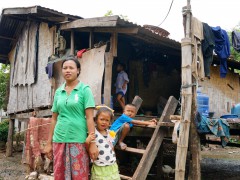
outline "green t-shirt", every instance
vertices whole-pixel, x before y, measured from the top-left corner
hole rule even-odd
[[[87,124],[86,120],[85,109],[90,108],[94,108],[95,106],[94,98],[91,89],[86,85],[81,82],[79,82],[77,86],[73,89],[71,93],[68,95],[64,88],[65,88],[65,83],[57,89],[55,93],[54,100],[52,108],[52,112],[58,113],[57,122],[54,131],[53,138],[53,142],[64,143],[84,143],[86,139],[87,135]]]

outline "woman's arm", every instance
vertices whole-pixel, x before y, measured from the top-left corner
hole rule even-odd
[[[49,135],[48,139],[47,144],[44,150],[45,152],[45,153],[49,159],[52,159],[52,141],[54,129],[57,121],[58,114],[53,112],[52,117],[51,125],[50,126]]]
[[[85,111],[87,121],[88,133],[90,134],[94,133],[95,135],[95,127],[93,117],[93,108],[87,108]],[[95,142],[91,142],[89,145],[89,153],[90,157],[93,161],[97,159],[98,155],[99,152]]]

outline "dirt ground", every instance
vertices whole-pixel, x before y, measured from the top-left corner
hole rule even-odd
[[[218,146],[212,146],[209,148],[203,148],[202,155],[202,160],[201,164],[202,172],[202,180],[240,180],[240,148],[229,148],[231,147],[222,148]],[[24,180],[26,175],[26,170],[25,166],[21,164],[21,160],[22,152],[15,152],[12,157],[5,158],[5,152],[0,152],[0,180]]]

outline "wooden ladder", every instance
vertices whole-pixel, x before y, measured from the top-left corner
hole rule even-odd
[[[122,151],[127,151],[133,153],[142,154],[142,157],[139,164],[132,177],[127,176],[123,175],[120,175],[121,179],[134,180],[145,180],[156,157],[160,147],[163,141],[163,139],[166,133],[166,127],[173,126],[175,126],[171,123],[169,123],[170,115],[174,114],[175,111],[177,106],[178,102],[172,95],[171,97],[169,97],[168,101],[160,118],[156,126],[154,127],[147,126],[149,128],[155,128],[155,129],[151,138],[145,150],[144,149],[140,149],[128,147],[124,150]],[[141,127],[146,128],[146,126],[139,126],[137,127]]]

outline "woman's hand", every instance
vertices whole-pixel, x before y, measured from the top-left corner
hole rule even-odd
[[[90,157],[94,162],[96,160],[99,154],[99,152],[95,142],[93,142],[89,144],[89,153]]]
[[[47,143],[47,144],[44,149],[44,153],[45,153],[48,159],[52,160],[53,158],[53,154],[52,143]]]

